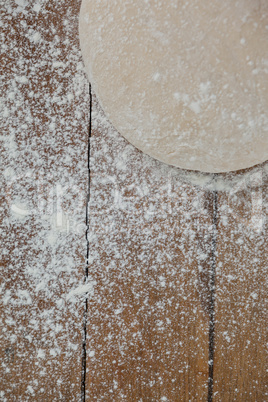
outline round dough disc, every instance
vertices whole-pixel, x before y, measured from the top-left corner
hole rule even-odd
[[[80,15],[80,42],[86,71],[105,113],[113,125],[128,141],[147,154],[161,161],[181,168],[209,172],[224,172],[247,168],[267,160],[268,150],[268,76],[268,0],[193,0],[189,1],[183,0],[83,0]]]

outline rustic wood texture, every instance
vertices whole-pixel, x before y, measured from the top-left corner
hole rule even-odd
[[[6,2],[2,5],[3,41],[3,106],[1,158],[1,266],[0,401],[80,401],[81,392],[84,292],[88,292],[86,381],[85,396],[87,401],[200,401],[212,400],[219,401],[265,401],[268,397],[266,370],[267,304],[266,270],[267,262],[267,163],[260,170],[249,170],[245,180],[222,189],[217,194],[216,253],[214,248],[215,232],[215,192],[184,182],[178,170],[166,166],[144,155],[131,146],[110,126],[94,98],[92,118],[93,128],[91,143],[91,178],[89,212],[89,271],[87,283],[83,288],[86,251],[85,226],[85,206],[87,194],[87,141],[89,122],[89,86],[83,71],[78,38],[79,1],[69,0],[64,2],[46,1],[30,5],[20,0]],[[213,358],[213,395],[208,396],[209,350],[212,342],[209,322],[215,312]],[[215,272],[215,307],[211,302],[211,279]]]
[[[89,217],[90,239],[90,258],[89,271],[90,281],[95,282],[94,296],[90,297],[88,310],[88,383],[87,400],[149,401],[172,400],[206,400],[208,375],[208,311],[206,290],[208,275],[206,280],[200,277],[198,268],[205,265],[203,260],[210,259],[210,245],[211,216],[206,207],[208,202],[206,192],[181,182],[176,175],[170,176],[162,164],[142,154],[131,146],[110,127],[93,131],[91,150],[92,163]],[[201,243],[198,234],[204,233]],[[204,257],[198,262],[201,252]]]
[[[4,73],[1,79],[3,115],[1,122],[1,178],[1,264],[0,401],[80,401],[81,378],[82,303],[74,297],[68,298],[69,293],[83,283],[85,256],[85,206],[87,186],[87,176],[88,86],[82,70],[81,58],[78,52],[78,20],[79,4],[73,0],[60,4],[55,1],[28,4],[23,1],[8,1],[1,4],[2,44],[1,66]]]
[[[268,391],[267,362],[267,244],[267,164],[266,168],[251,174],[232,189],[230,193],[224,193],[219,196],[219,206],[218,249],[216,279],[216,341],[214,371],[214,389],[215,401],[263,401],[267,399]]]

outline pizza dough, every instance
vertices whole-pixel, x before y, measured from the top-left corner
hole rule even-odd
[[[80,42],[86,71],[105,113],[113,125],[128,141],[147,154],[166,163],[182,168],[207,172],[225,172],[249,167],[268,160],[268,2],[264,0],[193,0],[189,1],[183,0],[83,0],[80,15]]]

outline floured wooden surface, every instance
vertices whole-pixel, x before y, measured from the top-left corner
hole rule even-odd
[[[211,217],[206,207],[208,195],[203,190],[181,182],[180,178],[171,175],[171,169],[139,152],[110,127],[101,114],[96,114],[96,104],[93,113],[94,128],[91,144],[92,165],[91,198],[89,211],[90,221],[90,250],[89,279],[94,287],[94,294],[89,300],[88,334],[89,342],[88,400],[178,400],[189,399],[205,400],[207,393],[208,365],[208,315],[202,299],[204,292],[199,269],[210,257],[210,243],[206,249],[200,245],[197,230],[207,235],[205,242],[209,243],[211,228]],[[100,117],[102,126],[95,125]]]
[[[93,312],[89,317],[88,400],[106,399],[111,400],[180,400],[207,400],[208,352],[210,341],[208,330],[211,314],[209,281],[211,273],[213,206],[213,192],[201,174],[199,186],[187,185],[181,172],[153,160],[138,152],[114,131],[94,101],[93,106],[93,133],[91,141],[91,198],[89,211],[91,232],[90,245],[89,284],[95,290],[89,300],[89,311]],[[231,388],[234,400],[249,400],[253,397],[260,401],[266,393],[265,370],[266,296],[267,289],[266,276],[267,258],[265,252],[267,240],[266,224],[267,208],[267,163],[236,177],[226,176],[226,185],[223,192],[223,178],[214,186],[222,189],[218,193],[217,234],[215,281],[215,314],[213,372],[215,401],[229,398]],[[254,296],[259,298],[257,311]],[[240,297],[237,303],[229,302]],[[230,284],[235,285],[234,289],[229,290]],[[251,363],[256,353],[256,362]]]
[[[83,326],[83,292],[88,290],[88,306],[86,400],[121,401],[156,401],[207,400],[210,300],[209,280],[211,267],[213,210],[213,190],[218,189],[218,249],[216,273],[216,311],[214,369],[214,400],[228,400],[231,392],[233,400],[265,400],[267,391],[265,381],[265,293],[267,195],[266,164],[246,173],[253,184],[243,193],[243,176],[230,176],[214,181],[203,175],[188,176],[195,185],[186,182],[183,172],[160,163],[139,152],[113,130],[94,100],[92,117],[93,127],[91,146],[91,194],[89,206],[89,275],[87,285],[83,285],[86,250],[85,229],[85,204],[87,193],[87,145],[89,105],[88,84],[83,71],[78,43],[78,5],[71,0],[63,4],[45,1],[27,7],[26,1],[5,2],[4,26],[5,42],[4,112],[1,153],[3,183],[1,187],[2,258],[1,303],[1,351],[0,400],[46,401],[80,400]],[[262,189],[254,193],[255,182]]]
[[[83,275],[85,260],[85,207],[87,180],[86,166],[88,103],[88,85],[84,77],[78,45],[77,30],[78,4],[73,1],[62,3],[51,1],[36,2],[28,6],[26,1],[7,1],[2,4],[3,45],[4,55],[2,63],[4,74],[2,78],[3,90],[1,99],[4,117],[1,123],[1,261],[1,313],[0,400],[45,401],[79,400],[81,384],[82,303],[74,297],[68,300],[69,293],[83,283]]]
[[[266,400],[268,395],[267,376],[267,293],[267,268],[268,264],[267,255],[268,240],[267,235],[267,218],[268,208],[267,189],[268,179],[267,166],[262,171],[250,177],[234,189],[231,194],[221,194],[219,198],[220,211],[219,216],[218,260],[216,275],[217,290],[216,305],[216,339],[214,385],[215,401],[223,401],[222,395],[229,395],[230,400],[241,401],[259,401]]]

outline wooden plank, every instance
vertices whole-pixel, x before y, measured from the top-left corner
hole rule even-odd
[[[129,144],[109,126],[98,107],[94,103],[93,116],[94,128],[91,145],[91,193],[89,213],[89,282],[95,290],[89,298],[88,312],[87,375],[87,400],[110,401],[170,401],[207,400],[209,327],[208,286],[210,263],[212,221],[206,192],[182,182],[175,168],[168,167],[144,155]]]
[[[218,248],[216,279],[216,342],[214,366],[214,401],[262,401],[267,400],[268,387],[267,372],[267,232],[267,164],[258,170],[254,169],[248,173],[247,177],[234,186],[229,193],[220,193],[219,198],[219,213]]]
[[[1,352],[0,401],[46,401],[79,400],[81,384],[82,324],[83,305],[80,301],[67,296],[83,282],[86,242],[84,238],[85,226],[85,206],[87,181],[88,84],[83,73],[78,40],[78,21],[79,3],[69,0],[60,4],[54,1],[31,4],[21,1],[2,3],[3,47],[2,66],[4,70],[3,86],[5,95],[3,101],[4,119],[2,126],[1,166],[3,182],[1,188],[1,311],[0,336]]]
[[[59,6],[54,0],[42,5],[26,6],[23,1],[3,5],[5,89],[3,135],[5,139],[1,151],[3,176],[1,218],[2,269],[1,274],[1,363],[0,396],[4,400],[79,400],[81,380],[82,305],[73,298],[68,301],[68,294],[82,282],[85,247],[84,236],[84,205],[87,188],[86,155],[88,90],[78,49],[77,24],[78,4],[70,0]],[[112,130],[95,105],[94,113],[95,129],[92,141],[92,183],[90,207],[90,267],[88,289],[94,288],[88,305],[87,384],[87,400],[167,400],[172,401],[207,400],[210,281],[212,233],[212,195],[181,181],[175,169],[166,167],[138,152]],[[265,373],[266,299],[265,275],[267,238],[265,225],[260,231],[258,200],[261,194],[251,186],[243,192],[239,186],[229,195],[219,194],[218,253],[216,276],[216,346],[214,358],[214,400],[263,401],[267,396]],[[267,217],[267,179],[263,168],[262,183],[262,214]],[[253,175],[254,188],[259,178]],[[73,293],[82,293],[83,288]]]

